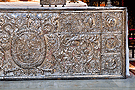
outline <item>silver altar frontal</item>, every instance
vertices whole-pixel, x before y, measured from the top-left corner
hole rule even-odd
[[[0,80],[11,80],[18,79],[16,80],[25,79],[82,79],[105,78],[126,78],[126,37],[127,9],[124,7],[70,7],[56,8],[50,7],[46,8],[42,7],[43,8],[0,8]]]

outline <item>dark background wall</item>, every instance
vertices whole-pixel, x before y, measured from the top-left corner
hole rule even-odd
[[[129,29],[130,29],[134,28],[135,30],[135,6],[134,8],[135,5],[133,1],[135,0],[124,0],[124,6],[128,8],[128,15],[129,25]]]

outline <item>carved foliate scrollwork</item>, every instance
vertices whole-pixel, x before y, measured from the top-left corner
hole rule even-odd
[[[108,32],[121,33],[122,31],[123,22],[122,24],[123,20],[122,21],[123,17],[122,19],[123,14],[118,12],[112,12],[110,13],[103,13],[102,16],[103,20],[102,18],[103,26],[102,25],[103,29],[103,32],[108,33],[106,32],[110,33]]]
[[[117,35],[119,34],[103,34],[102,39],[102,53],[117,53],[121,52],[122,48],[121,46],[122,44],[121,38],[122,38],[121,34]]]
[[[79,32],[99,32],[99,33],[101,32],[100,28],[101,26],[101,22],[100,24],[101,20],[101,17],[100,19],[101,14],[99,13],[72,13],[74,14],[68,13],[63,13],[61,14],[60,15],[60,20],[59,18],[60,24],[60,31],[58,32],[74,32],[72,33]]]
[[[83,34],[79,35],[71,34],[65,34],[60,36],[60,46],[62,47],[59,47],[59,51],[56,52],[55,57],[57,64],[56,64],[59,68],[62,74],[63,73],[70,73],[74,74],[81,73],[88,73],[92,74],[99,73],[99,66],[100,68],[99,60],[100,56],[99,55],[100,43],[99,44],[100,40],[99,35],[87,35]],[[89,66],[90,64],[91,63],[97,66]]]
[[[34,68],[40,66],[43,62],[45,58],[46,52],[46,43],[43,36],[39,35],[36,31],[32,30],[27,30],[23,29],[25,30],[20,30],[16,32],[18,34],[16,35],[15,35],[12,41],[11,53],[14,61],[16,64],[22,68]]]
[[[43,77],[49,76],[51,77],[56,76],[60,76],[67,75],[65,76],[78,75],[122,75],[123,61],[122,62],[123,41],[122,37],[124,36],[123,32],[123,21],[122,12],[91,12],[87,11],[83,12],[65,12],[61,11],[53,12],[45,11],[47,12],[37,12],[33,11],[31,12],[25,12],[4,13],[0,13],[0,76],[11,76],[15,77],[28,76],[45,76]]]
[[[103,55],[102,58],[101,64],[102,68],[102,74],[105,75],[118,75],[122,74],[122,63],[121,59],[120,54],[105,54],[107,55]]]

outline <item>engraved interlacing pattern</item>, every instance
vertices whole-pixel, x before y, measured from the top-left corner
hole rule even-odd
[[[100,24],[101,20],[101,17],[100,19],[101,14],[99,13],[71,13],[73,14],[69,13],[61,13],[59,21],[60,23],[60,32],[74,32],[72,33],[80,32],[78,33],[86,32],[90,32],[88,33],[93,32],[99,32],[99,33],[101,32],[100,28],[101,26],[101,22]]]
[[[123,24],[122,13],[118,12],[111,12],[107,13],[102,13],[102,18],[103,18],[102,20],[103,24],[102,29],[103,27],[102,32],[103,32],[102,37],[102,52],[101,52],[103,56],[100,58],[102,58],[101,61],[101,70],[102,74],[107,75],[121,75],[122,73],[122,56],[123,44],[122,35],[123,29],[122,29]]]
[[[45,58],[46,48],[46,44],[44,40],[44,37],[37,34],[38,33],[33,31],[35,30],[30,31],[32,30],[20,30],[16,32],[18,34],[16,35],[15,35],[12,41],[12,46],[11,53],[13,57],[14,62],[19,66],[22,68],[34,68],[41,65]]]
[[[123,47],[123,43],[122,38],[123,37],[122,28],[123,24],[122,13],[114,12],[109,13],[101,12],[103,13],[91,12],[59,12],[55,12],[29,12],[24,13],[20,12],[10,13],[0,13],[0,76],[46,76],[52,75],[52,76],[60,76],[64,75],[68,76],[73,75],[122,75],[122,60],[121,55]],[[111,35],[110,32],[114,32]]]
[[[56,61],[57,59],[57,64],[56,64],[59,68],[62,74],[65,73],[70,73],[74,74],[81,73],[79,74],[84,73],[94,74],[99,73],[100,61],[99,62],[100,56],[100,51],[99,53],[100,49],[100,39],[99,35],[92,35],[88,34],[90,35],[83,34],[79,35],[71,34],[64,34],[60,35],[60,46],[62,47],[60,47],[58,52],[56,52],[57,54],[55,56]]]
[[[103,25],[102,28],[103,26],[103,32],[106,33],[112,32],[115,33],[122,33],[123,20],[122,19],[123,14],[119,12],[110,12],[108,13],[102,13],[103,20],[102,18]]]
[[[120,53],[120,52],[122,49],[121,44],[122,46],[122,43],[121,38],[122,38],[121,34],[117,35],[119,34],[108,34],[110,35],[106,34],[103,34],[102,37],[102,53]]]
[[[107,54],[102,56],[102,62],[101,60],[102,65],[101,63],[102,68],[101,68],[103,76],[104,75],[121,75],[122,73],[122,63],[120,54]]]

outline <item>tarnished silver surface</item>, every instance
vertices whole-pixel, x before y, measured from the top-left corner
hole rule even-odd
[[[66,0],[40,0],[40,5],[65,5],[66,4]]]
[[[0,13],[0,75],[1,79],[25,79],[23,78],[30,79],[45,79],[68,78],[125,78],[125,62],[126,46],[125,48],[126,42],[126,12],[126,8],[76,8],[77,9],[69,8],[57,9],[50,8],[48,9],[41,9],[37,10],[33,9],[28,9],[26,12],[24,8],[23,10],[14,9],[6,10],[2,9]]]

